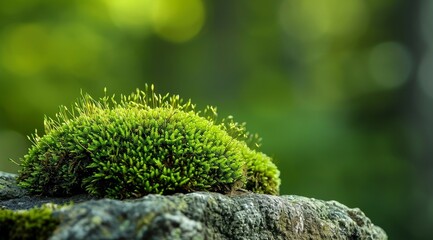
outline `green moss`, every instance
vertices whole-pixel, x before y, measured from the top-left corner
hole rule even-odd
[[[59,221],[52,217],[52,210],[46,207],[42,207],[40,208],[34,208],[29,210],[25,210],[15,211],[7,209],[0,209],[0,239],[47,239],[52,233],[59,223]]]
[[[127,96],[122,96],[119,103],[112,97],[106,96],[97,101],[86,94],[70,110],[63,106],[55,119],[45,118],[45,134],[41,138],[36,134],[32,137],[33,145],[22,160],[22,169],[18,178],[19,185],[28,189],[33,193],[52,196],[69,195],[85,192],[98,196],[117,198],[126,198],[139,197],[150,193],[167,194],[178,192],[207,191],[228,192],[241,188],[259,193],[277,194],[280,182],[278,170],[269,157],[256,150],[259,138],[246,132],[245,125],[234,122],[232,117],[217,121],[216,108],[208,107],[202,112],[196,111],[191,101],[184,101],[178,96],[158,95],[146,86],[146,91],[139,91]]]

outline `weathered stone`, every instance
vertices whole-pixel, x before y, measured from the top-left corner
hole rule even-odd
[[[77,203],[92,199],[94,199],[87,195],[76,195],[71,197],[57,198],[41,196],[30,196],[27,190],[24,189],[17,186],[16,179],[17,175],[0,171],[0,209],[2,208],[16,210],[28,209],[33,207],[37,207],[47,203],[63,204],[71,202]]]
[[[107,199],[91,200],[54,210],[53,217],[60,220],[60,224],[53,233],[51,239],[387,239],[385,232],[380,228],[376,226],[358,209],[351,209],[335,201],[324,201],[298,196],[276,196],[248,193],[230,196],[214,193],[200,192],[185,194],[178,194],[169,196],[151,195],[138,199],[124,201]],[[2,207],[11,208],[5,201],[0,201]],[[14,200],[21,201],[26,201],[30,199],[26,197]],[[60,198],[55,198],[51,202],[59,202]]]
[[[26,195],[27,191],[23,189],[18,187],[15,180],[16,179],[16,175],[14,174],[2,172],[0,170],[0,200],[5,200],[9,199],[22,197],[22,196]]]

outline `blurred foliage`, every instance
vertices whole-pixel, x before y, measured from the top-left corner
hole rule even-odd
[[[282,173],[282,194],[295,194],[324,199],[335,199],[351,207],[359,207],[377,224],[386,230],[391,239],[433,239],[433,234],[429,229],[433,224],[433,193],[431,189],[432,164],[421,136],[433,137],[427,121],[417,120],[413,112],[432,120],[431,107],[433,50],[432,26],[433,6],[429,1],[353,0],[348,1],[328,0],[317,1],[282,0],[271,2],[252,1],[150,0],[105,0],[85,1],[17,0],[0,2],[0,170],[15,172],[19,168],[7,159],[18,159],[26,153],[29,143],[25,136],[33,133],[35,128],[42,132],[43,115],[53,116],[61,104],[68,105],[78,97],[81,89],[95,96],[102,96],[104,86],[113,94],[126,94],[147,83],[154,83],[160,92],[171,92],[193,100],[203,107],[208,104],[216,105],[222,116],[233,114],[238,121],[246,121],[249,130],[260,134],[263,138],[263,150],[275,159]],[[420,59],[417,36],[418,25],[428,51]],[[415,79],[418,62],[420,79]],[[415,17],[420,12],[421,25]]]

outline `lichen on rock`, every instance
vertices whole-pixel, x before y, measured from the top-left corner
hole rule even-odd
[[[52,196],[66,196],[81,193],[87,193],[97,196],[123,199],[140,197],[151,193],[162,194],[184,193],[198,191],[207,191],[225,193],[243,189],[258,193],[278,194],[280,181],[279,172],[272,159],[255,149],[256,137],[246,131],[245,125],[234,122],[231,117],[217,121],[216,108],[208,107],[202,112],[195,110],[195,105],[188,101],[184,101],[177,95],[159,95],[154,92],[153,84],[149,89],[146,84],[145,92],[138,90],[130,95],[121,96],[119,103],[112,97],[106,96],[97,101],[87,94],[83,94],[81,99],[72,108],[62,107],[56,119],[46,118],[44,122],[45,128],[45,135],[39,137],[37,133],[31,138],[33,145],[21,161],[22,168],[18,180],[20,186],[28,189],[31,193]]]
[[[233,196],[204,192],[195,192],[187,194],[178,194],[170,196],[150,195],[131,201],[123,201],[107,199],[86,202],[54,212],[54,216],[62,220],[51,239],[177,239],[181,240],[198,239],[284,239],[288,240],[327,239],[362,239],[383,240],[387,239],[385,232],[380,228],[376,226],[358,209],[351,209],[334,201],[329,202],[297,196],[274,196],[254,193]]]
[[[7,209],[0,209],[0,239],[16,240],[27,239],[46,239],[53,234],[52,233],[59,223],[59,219],[52,217],[52,210],[49,206],[39,207],[33,208],[29,210],[23,210],[15,211]]]

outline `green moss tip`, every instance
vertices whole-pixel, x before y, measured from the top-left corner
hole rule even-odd
[[[278,194],[280,181],[278,169],[269,157],[257,150],[260,144],[260,137],[247,132],[244,124],[236,123],[231,116],[218,121],[216,108],[207,106],[203,111],[196,111],[190,100],[185,101],[177,95],[162,95],[154,93],[154,87],[146,85],[144,92],[139,90],[129,95],[121,95],[119,103],[114,96],[107,96],[105,88],[105,96],[96,101],[87,94],[82,94],[81,98],[70,109],[62,105],[55,119],[45,117],[45,135],[40,136],[36,133],[29,138],[34,143],[21,161],[22,168],[18,180],[19,185],[36,194],[55,196],[68,195],[86,192],[93,195],[120,199],[138,197],[151,193],[168,194],[179,192],[210,191],[226,193],[240,189],[269,194]]]

